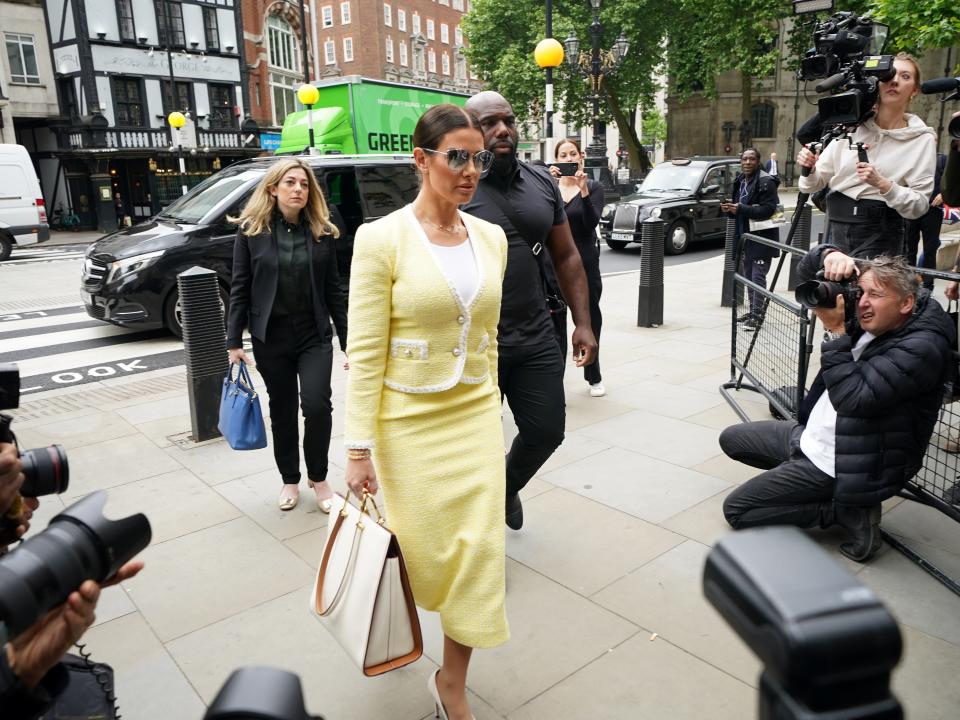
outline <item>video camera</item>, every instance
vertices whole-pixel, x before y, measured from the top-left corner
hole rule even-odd
[[[941,102],[960,99],[960,78],[945,77],[930,80],[921,84],[921,92],[927,94],[950,93],[941,98]],[[948,126],[948,133],[955,139],[960,139],[960,116],[951,119]]]
[[[829,91],[833,94],[818,100],[818,115],[823,126],[855,126],[872,117],[879,95],[879,83],[891,80],[895,73],[892,55],[880,55],[885,45],[889,30],[888,26],[874,22],[872,18],[846,11],[836,13],[827,20],[817,23],[813,33],[814,47],[807,51],[801,60],[798,78],[804,81],[827,78],[815,87],[818,93]]]
[[[59,494],[67,489],[69,482],[69,466],[64,448],[59,445],[51,445],[47,447],[23,450],[17,448],[25,479],[20,489],[20,496],[35,498],[50,494]],[[10,363],[2,363],[0,367],[0,410],[16,409],[19,405],[20,377],[17,365]],[[12,506],[6,512],[0,523],[0,544],[6,544],[16,540],[15,529],[18,524],[21,510],[21,500],[19,496]],[[13,419],[10,415],[0,412],[0,442],[17,444],[16,437],[10,429]]]

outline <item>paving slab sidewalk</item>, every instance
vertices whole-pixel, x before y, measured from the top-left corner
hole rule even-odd
[[[701,596],[700,577],[708,548],[729,531],[720,512],[724,495],[753,472],[724,458],[716,442],[720,430],[737,419],[717,390],[729,377],[729,310],[719,306],[722,257],[665,268],[665,323],[659,328],[636,328],[637,273],[604,279],[602,359],[606,398],[591,398],[578,370],[567,368],[567,438],[523,495],[527,524],[507,537],[507,605],[513,639],[498,650],[476,652],[470,675],[471,700],[477,719],[743,719],[755,716],[758,662]],[[434,717],[424,681],[440,660],[441,638],[437,616],[422,613],[427,655],[415,665],[375,680],[363,678],[306,607],[328,519],[307,501],[288,514],[277,510],[278,481],[269,450],[237,454],[221,441],[194,446],[176,441],[191,426],[181,369],[167,369],[168,391],[157,394],[122,393],[109,402],[71,403],[59,418],[54,407],[18,423],[19,438],[26,448],[55,441],[68,444],[76,481],[67,497],[44,499],[36,528],[81,493],[109,487],[111,517],[142,510],[153,520],[155,536],[140,577],[104,592],[97,623],[85,636],[94,658],[114,665],[122,714],[131,719],[199,718],[233,667],[263,663],[291,669],[303,678],[308,708],[330,719]],[[887,603],[904,628],[905,654],[893,684],[913,720],[954,717],[960,704],[960,599],[888,547],[868,567],[846,564]],[[891,502],[886,509],[899,532],[960,561],[960,526],[917,504]],[[335,367],[331,482],[343,490],[341,440],[345,374]],[[838,558],[836,533],[816,533],[813,537]],[[34,403],[71,394],[56,390],[23,403],[25,417]],[[743,399],[752,417],[765,417],[765,404]],[[507,441],[515,431],[507,411],[504,423]]]

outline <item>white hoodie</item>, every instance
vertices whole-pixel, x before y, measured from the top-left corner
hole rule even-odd
[[[831,142],[820,156],[810,175],[799,179],[799,189],[806,193],[812,193],[826,186],[853,199],[881,200],[905,218],[914,219],[921,217],[929,210],[930,197],[933,189],[936,160],[936,132],[915,115],[905,114],[908,124],[906,128],[887,130],[879,128],[871,118],[858,127],[852,136],[853,147],[843,138]],[[890,190],[884,195],[878,189],[859,180],[856,173],[858,158],[857,141],[869,145],[867,152],[869,160],[879,174],[893,182]]]

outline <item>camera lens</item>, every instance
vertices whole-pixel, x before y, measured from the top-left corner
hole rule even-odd
[[[0,621],[5,625],[9,637],[14,638],[32,625],[47,612],[60,604],[88,578],[101,582],[114,575],[119,568],[149,544],[151,533],[150,523],[142,513],[117,520],[106,520],[102,511],[107,498],[106,492],[97,490],[54,517],[45,531],[28,539],[0,560]]]
[[[843,290],[843,286],[839,283],[815,281],[815,280],[799,284],[795,290],[795,297],[797,302],[808,308],[830,308],[836,306],[836,298]]]
[[[46,447],[26,450],[21,452],[20,459],[25,479],[20,491],[24,497],[40,497],[46,495],[63,493],[69,486],[69,467],[66,452],[61,445],[51,445]]]
[[[951,136],[956,139],[960,139],[960,115],[951,119],[948,125],[948,131]]]

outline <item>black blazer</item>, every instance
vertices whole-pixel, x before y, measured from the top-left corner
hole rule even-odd
[[[271,230],[254,237],[248,237],[238,230],[234,247],[231,289],[227,329],[227,348],[241,348],[243,328],[248,327],[253,337],[265,342],[267,327],[276,295],[278,279],[278,250],[276,241]],[[307,227],[308,251],[313,308],[320,337],[326,339],[331,338],[330,319],[334,321],[341,349],[345,351],[347,335],[347,314],[346,297],[339,280],[334,237],[322,236],[318,242],[313,241]]]

